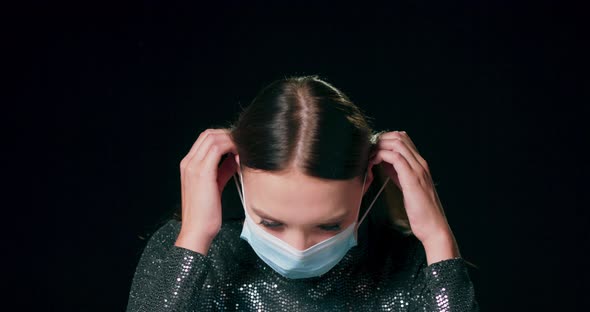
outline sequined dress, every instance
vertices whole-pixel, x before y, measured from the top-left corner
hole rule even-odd
[[[376,233],[370,230],[367,221],[358,229],[358,245],[352,248],[336,266],[322,276],[303,279],[288,279],[277,273],[259,258],[247,242],[239,237],[243,226],[243,220],[225,220],[220,231],[213,241],[207,256],[181,247],[174,246],[181,224],[178,220],[170,220],[152,235],[142,253],[133,278],[126,311],[305,311],[480,311],[464,258],[448,259],[427,265],[425,251],[420,241],[413,235],[404,235],[394,230]]]

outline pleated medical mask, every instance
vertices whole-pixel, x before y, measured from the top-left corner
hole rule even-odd
[[[358,228],[368,213],[389,179],[387,179],[359,222],[354,222],[341,232],[314,245],[304,250],[298,250],[279,238],[267,232],[252,219],[246,208],[242,173],[240,169],[241,192],[240,197],[242,201],[245,213],[245,220],[240,237],[248,242],[260,259],[281,275],[288,278],[295,279],[314,277],[324,274],[338,264],[351,248],[357,245]],[[365,173],[359,206],[359,212],[362,199],[367,173]],[[234,180],[238,188],[237,180],[234,175]]]

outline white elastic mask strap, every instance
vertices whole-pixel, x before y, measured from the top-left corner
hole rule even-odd
[[[364,195],[364,191],[365,187],[366,179],[368,171],[366,171],[364,176],[363,185],[362,187],[360,196],[358,205],[359,209],[359,215],[360,213],[360,209],[362,204],[362,200]],[[357,213],[356,220],[358,220],[358,215]],[[361,223],[359,222],[358,221],[357,226]]]
[[[242,202],[244,209],[246,209],[245,200],[245,196],[243,186],[243,176],[240,168],[240,183],[239,184],[235,175],[233,175],[234,181],[238,190],[238,193]],[[361,226],[360,225],[368,214],[373,205],[381,193],[384,189],[391,177],[387,177],[386,181],[385,181],[377,194],[365,212],[362,217],[358,222],[357,226]],[[365,177],[363,183],[363,187],[361,191],[361,197],[359,201],[359,207],[362,203],[362,199],[366,180],[367,173],[366,172]],[[241,188],[240,186],[241,183]]]
[[[387,184],[390,179],[388,176],[386,180],[383,184],[381,188],[371,203],[358,223],[359,226],[367,215],[375,202]],[[363,185],[363,189],[364,191],[364,187]]]
[[[242,202],[245,210],[245,200],[243,194],[242,196],[243,191],[243,187],[242,188],[240,187],[240,183],[238,183],[237,179],[235,175],[235,173],[233,176],[236,187],[238,191],[239,197],[240,195],[240,199]],[[241,185],[243,186],[243,179],[242,181],[241,167],[240,169],[240,180],[242,183]]]

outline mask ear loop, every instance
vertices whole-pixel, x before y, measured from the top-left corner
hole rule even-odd
[[[381,188],[369,206],[369,207],[365,212],[363,216],[360,221],[359,221],[357,226],[361,226],[360,225],[369,212],[375,202],[387,184],[390,179],[390,177],[387,177],[386,181],[383,184]],[[364,187],[363,185],[363,189],[364,191]]]
[[[233,176],[234,181],[236,185],[237,190],[244,207],[245,209],[245,204],[244,199],[242,195],[242,191],[240,187],[235,174]],[[240,179],[241,177],[241,172],[240,174]]]
[[[360,197],[358,207],[359,205],[359,214],[360,212],[360,207],[362,203],[362,198],[363,200],[365,186],[367,174],[368,174],[368,171],[366,171],[364,176],[363,185],[361,191],[361,195]],[[360,224],[360,222],[357,222],[355,228],[355,232],[357,231]],[[358,213],[357,215],[357,221],[358,219]]]
[[[375,197],[369,206],[369,207],[365,212],[362,217],[358,222],[356,227],[358,228],[370,211],[370,210],[377,199],[387,184],[390,179],[388,176],[386,180]],[[243,190],[242,191],[238,182],[235,174],[234,173],[233,178],[233,179],[236,185],[237,190],[245,210],[245,205],[244,198],[242,194]],[[363,193],[366,181],[367,173],[366,171],[363,183],[363,187],[361,191],[361,197],[359,201],[359,207],[362,203]],[[241,169],[240,171],[240,179],[242,179]]]

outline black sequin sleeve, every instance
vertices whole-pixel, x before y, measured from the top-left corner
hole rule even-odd
[[[418,251],[416,258],[418,263],[421,263],[413,289],[414,293],[411,297],[414,305],[410,307],[410,311],[430,311],[449,312],[454,311],[475,312],[479,312],[479,306],[476,300],[473,284],[470,278],[465,260],[460,257],[440,261],[427,265],[426,255],[422,244],[416,246]]]
[[[280,275],[263,262],[240,236],[242,221],[224,222],[219,233],[213,241],[207,256],[174,245],[181,226],[179,221],[171,220],[152,235],[141,256],[131,286],[127,308],[127,312],[200,311],[372,311],[406,312],[415,311],[461,312],[479,311],[466,263],[462,258],[447,259],[428,265],[423,245],[413,236],[404,237],[392,236],[382,240],[385,244],[372,250],[385,252],[378,255],[369,253],[367,236],[362,235],[358,246],[352,248],[334,268],[322,276],[298,280],[291,280]],[[380,241],[378,236],[372,242]],[[396,247],[387,248],[389,244]]]
[[[130,312],[149,311],[193,311],[192,302],[198,302],[199,293],[211,267],[209,258],[197,252],[174,245],[178,230],[175,221],[170,221],[153,234],[144,250],[140,259],[132,282],[126,311]]]

